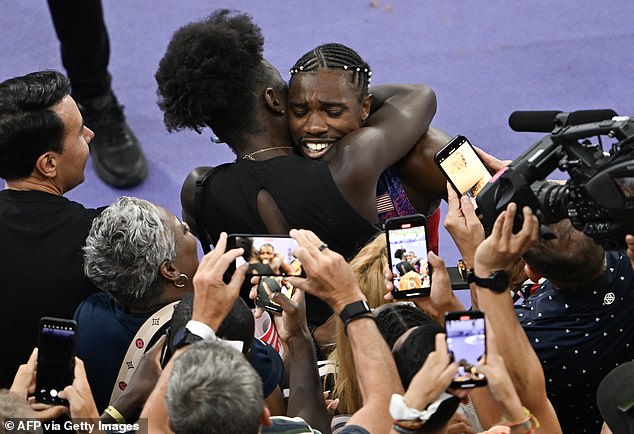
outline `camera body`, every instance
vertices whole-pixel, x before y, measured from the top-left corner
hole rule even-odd
[[[573,226],[607,249],[616,249],[625,247],[625,234],[634,233],[634,118],[623,116],[615,116],[610,119],[578,125],[556,125],[550,134],[541,140],[494,177],[481,191],[477,198],[478,212],[485,229],[490,230],[499,214],[512,201],[520,207],[529,206],[538,217],[542,226],[542,233],[547,235],[546,225],[570,218]],[[570,179],[563,185],[544,180],[556,169],[569,173]],[[520,229],[523,217],[519,212],[514,225],[515,231]],[[608,150],[603,149],[602,137],[616,141],[610,144]],[[597,137],[598,142],[592,142],[589,137]]]

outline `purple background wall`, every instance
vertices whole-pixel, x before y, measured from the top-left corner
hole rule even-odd
[[[452,134],[465,134],[472,142],[498,157],[512,159],[542,136],[535,134],[511,132],[506,122],[510,112],[520,109],[556,109],[567,110],[611,107],[621,114],[634,114],[633,58],[634,36],[634,4],[628,0],[598,2],[589,0],[534,0],[529,2],[494,0],[406,0],[389,2],[384,0],[308,1],[280,0],[273,1],[131,0],[103,0],[111,41],[111,70],[115,92],[126,107],[127,119],[139,137],[150,162],[150,176],[144,184],[129,190],[115,190],[103,184],[88,164],[86,182],[68,195],[90,207],[110,203],[121,194],[140,196],[180,214],[179,190],[183,179],[192,167],[204,164],[214,165],[234,159],[226,147],[209,143],[209,135],[184,132],[170,135],[166,132],[156,102],[154,74],[173,31],[191,21],[202,18],[218,7],[227,7],[249,13],[262,28],[266,39],[265,54],[284,74],[300,55],[319,43],[338,41],[356,48],[374,69],[373,82],[423,82],[435,89],[438,97],[438,113],[433,124]],[[0,80],[41,69],[62,69],[56,40],[45,0],[0,1]],[[449,237],[442,230],[440,252],[451,266],[459,256]]]

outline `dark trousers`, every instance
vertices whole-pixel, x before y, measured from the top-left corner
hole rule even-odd
[[[62,61],[72,85],[72,95],[78,102],[108,93],[110,89],[111,77],[107,69],[109,60],[109,40],[107,31],[104,21],[101,0],[47,0],[55,29],[61,45],[61,53]]]

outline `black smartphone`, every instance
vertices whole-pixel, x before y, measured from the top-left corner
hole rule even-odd
[[[75,356],[75,345],[77,330],[77,323],[73,320],[50,317],[42,317],[40,320],[39,331],[35,397],[38,402],[60,405],[68,405],[68,401],[59,397],[58,394],[67,386],[72,384],[74,378]]]
[[[279,292],[290,298],[293,293],[293,289],[292,285],[284,280],[283,276],[264,276],[259,279],[257,292],[257,296],[255,301],[255,305],[275,314],[282,314],[283,310],[279,304],[273,302],[270,298],[274,293]]]
[[[480,191],[492,177],[484,163],[478,155],[466,137],[459,135],[450,140],[435,156],[435,161],[441,170],[445,175],[456,192],[460,195],[466,195],[470,197],[475,208],[476,205],[475,198]]]
[[[236,234],[230,234],[228,237],[228,249],[243,247],[245,253],[236,259],[234,266],[237,268],[246,263],[249,263],[248,275],[270,276],[285,276],[290,275],[305,276],[301,261],[294,256],[294,252],[298,245],[294,239],[288,236],[278,235]]]
[[[470,388],[483,386],[487,384],[486,377],[476,370],[478,363],[486,353],[486,333],[484,313],[480,311],[459,311],[455,312],[448,312],[445,316],[446,339],[451,358],[459,363],[458,371],[449,387],[456,388]]]
[[[429,295],[431,286],[431,268],[428,263],[428,246],[426,228],[426,218],[422,215],[417,214],[409,216],[390,218],[385,222],[389,267],[393,274],[393,284],[394,288],[392,292],[394,298],[401,299]]]

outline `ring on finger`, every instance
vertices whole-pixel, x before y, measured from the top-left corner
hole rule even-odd
[[[325,243],[323,243],[319,245],[318,248],[319,251],[323,251],[323,250],[328,248],[328,245]]]

